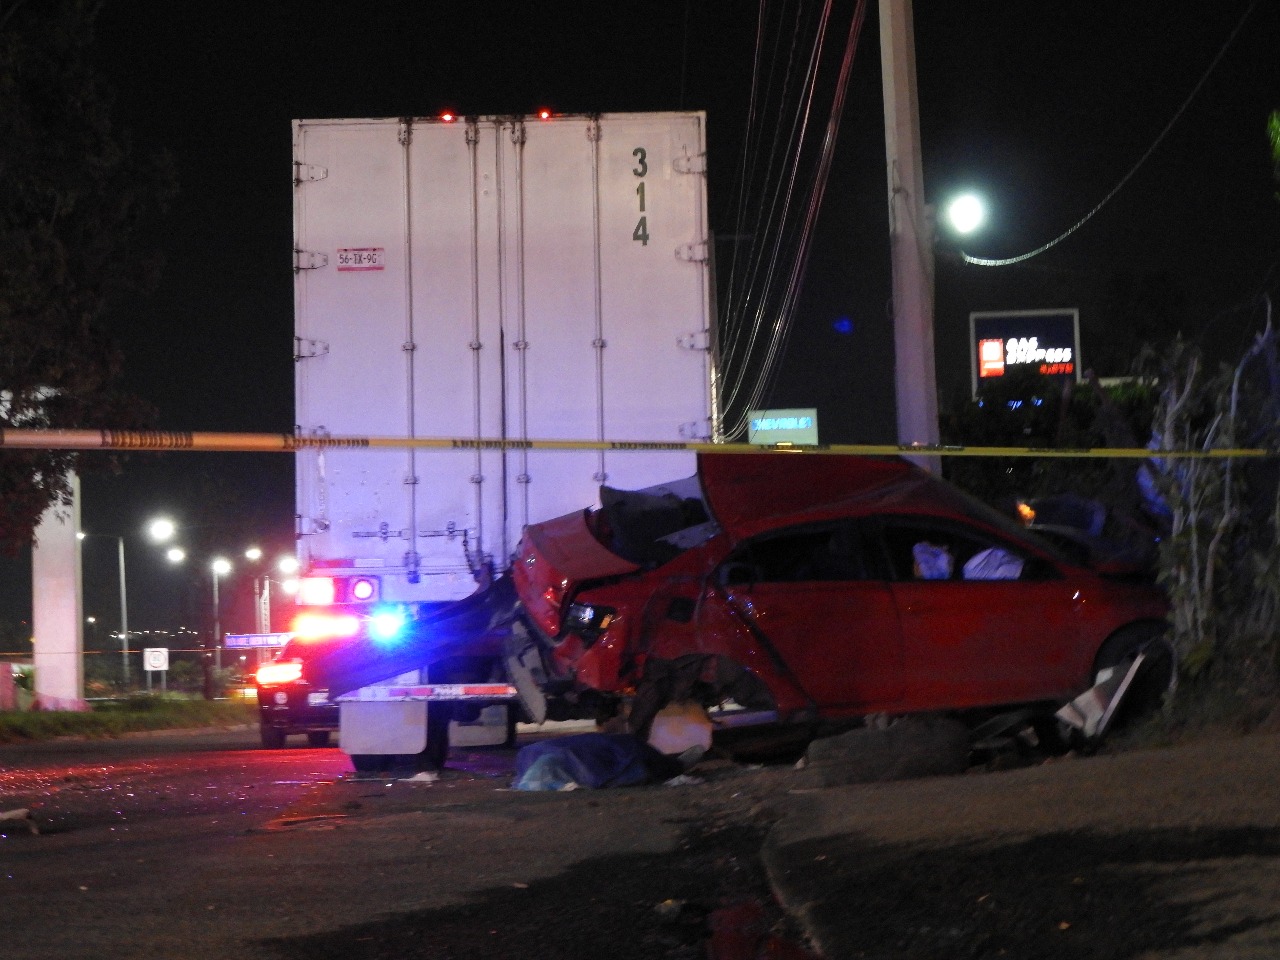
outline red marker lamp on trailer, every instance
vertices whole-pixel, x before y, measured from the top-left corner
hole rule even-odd
[[[296,599],[297,605],[305,607],[328,607],[337,604],[359,603],[366,604],[378,601],[381,594],[381,582],[377,576],[361,575],[357,576],[310,576],[300,579]]]

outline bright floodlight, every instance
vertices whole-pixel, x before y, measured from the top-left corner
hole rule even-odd
[[[211,564],[211,568],[214,574],[218,576],[223,576],[231,572],[232,565],[226,558],[218,557],[213,560]]]
[[[953,230],[961,234],[968,234],[978,229],[984,221],[986,213],[985,206],[980,198],[973,194],[963,194],[952,201],[947,208],[947,218]]]
[[[175,564],[181,563],[185,560],[186,556],[185,550],[179,547],[173,547],[166,551],[166,558],[170,563]]]
[[[246,549],[244,556],[253,563],[261,559],[263,553],[261,549],[255,546]]]
[[[282,574],[291,575],[297,572],[300,566],[299,562],[295,557],[287,556],[282,558],[278,561],[277,568]]]
[[[148,526],[148,532],[150,537],[157,542],[163,542],[172,538],[176,531],[176,526],[172,521],[166,518],[155,518]]]

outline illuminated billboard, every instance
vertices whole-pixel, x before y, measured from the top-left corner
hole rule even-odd
[[[1079,337],[1079,311],[1073,308],[970,313],[971,377],[975,396],[981,384],[1017,370],[1033,370],[1056,379],[1079,380],[1081,368]]]
[[[784,443],[799,445],[818,445],[817,410],[812,408],[795,409],[755,410],[749,412],[748,442],[752,444],[765,445]]]

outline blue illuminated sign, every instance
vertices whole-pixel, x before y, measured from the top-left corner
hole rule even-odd
[[[255,634],[224,634],[224,647],[229,648],[240,648],[244,649],[282,647],[293,637],[292,633],[283,633]]]
[[[804,408],[755,411],[749,411],[748,442],[752,444],[769,445],[784,443],[799,445],[818,445],[817,409]]]

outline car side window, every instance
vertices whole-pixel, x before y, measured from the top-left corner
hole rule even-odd
[[[882,529],[882,545],[894,579],[901,581],[926,580],[979,581],[1045,579],[1052,575],[1052,569],[1012,544],[990,538],[977,531],[949,525],[907,521],[886,523]]]
[[[808,582],[865,580],[871,577],[861,535],[851,522],[787,530],[758,537],[743,545],[727,559],[722,569],[722,583],[741,584],[751,582]]]

